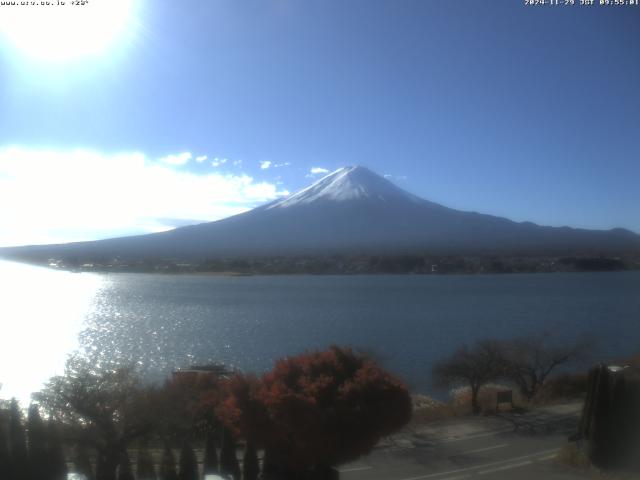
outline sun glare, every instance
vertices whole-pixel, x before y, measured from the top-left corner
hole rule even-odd
[[[0,18],[0,35],[17,51],[27,56],[41,61],[56,62],[70,61],[104,54],[130,27],[134,0],[49,0],[45,2],[16,2],[16,5],[4,6]]]

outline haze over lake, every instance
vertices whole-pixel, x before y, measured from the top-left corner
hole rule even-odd
[[[598,338],[597,360],[618,358],[636,351],[640,341],[640,272],[494,275],[372,276],[272,276],[230,277],[177,275],[69,273],[0,261],[2,340],[0,350],[0,396],[25,398],[53,373],[61,373],[66,355],[78,350],[94,358],[96,362],[135,362],[153,378],[181,366],[212,361],[224,362],[244,370],[258,372],[269,369],[276,358],[332,344],[349,345],[373,353],[384,366],[404,377],[412,389],[427,392],[431,390],[429,370],[433,362],[450,353],[458,344],[488,337],[511,337],[548,331],[559,338],[574,339],[582,334]]]

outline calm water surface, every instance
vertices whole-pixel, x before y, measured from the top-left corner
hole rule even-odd
[[[66,355],[78,350],[100,362],[135,362],[151,376],[193,363],[220,361],[257,373],[270,368],[276,358],[313,348],[323,348],[331,344],[349,345],[373,353],[386,367],[401,375],[416,391],[430,390],[429,366],[463,342],[489,337],[505,338],[547,331],[562,339],[584,334],[595,336],[599,343],[598,358],[615,358],[640,350],[640,272],[453,276],[279,276],[233,277],[66,273],[0,261],[2,341],[0,347],[0,382],[5,384],[0,396],[18,395],[23,398],[53,373],[60,372]]]

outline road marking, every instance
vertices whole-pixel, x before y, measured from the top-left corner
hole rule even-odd
[[[555,459],[557,455],[555,453],[544,457],[538,458],[537,461],[545,461]]]
[[[351,472],[369,470],[373,468],[370,466],[363,466],[361,467],[354,467],[342,469],[337,469],[342,473]]]
[[[456,455],[463,455],[467,454],[478,453],[495,449],[507,447],[509,445],[507,444],[499,444],[501,445],[497,445],[489,447],[481,448],[473,450],[466,451],[455,454]]]
[[[542,456],[557,452],[560,449],[556,448],[554,449],[546,450],[535,453],[498,461],[473,466],[459,469],[413,477],[401,479],[402,480],[422,480],[452,474],[474,471],[485,468],[499,465],[511,462],[527,459],[538,456]]]
[[[507,470],[531,464],[533,462],[529,460],[521,462],[515,464],[511,464],[500,467],[478,471],[478,474],[482,475],[490,473],[495,473],[495,472]]]
[[[507,428],[505,429],[497,430],[490,432],[480,434],[476,434],[458,437],[452,437],[443,439],[438,443],[449,443],[459,441],[463,441],[473,439],[486,437],[490,436],[494,436],[502,433],[513,432],[513,428]]]

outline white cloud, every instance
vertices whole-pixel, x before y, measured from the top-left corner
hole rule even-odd
[[[242,164],[242,160],[235,160],[231,163],[235,166],[238,166]]]
[[[184,153],[174,154],[168,155],[159,159],[160,162],[165,164],[179,166],[184,165],[191,160],[192,156],[191,152],[182,152]]]
[[[212,160],[211,165],[214,167],[218,167],[224,164],[228,161],[226,158],[220,158],[216,157]]]
[[[271,167],[272,163],[271,161],[261,161],[260,164],[260,168],[264,170],[264,169],[268,169]]]
[[[195,158],[196,162],[201,163],[207,160],[208,158],[208,156],[206,155],[200,155],[202,156],[198,156]]]
[[[142,153],[105,154],[86,150],[60,151],[13,147],[0,150],[0,245],[61,242],[109,237],[128,234],[167,230],[181,220],[198,221],[214,220],[242,212],[287,193],[272,183],[256,181],[246,174],[231,175],[214,172],[204,175],[199,175],[151,161]]]
[[[392,177],[392,175],[390,174],[384,174],[383,177],[387,179]]]
[[[321,167],[313,167],[310,169],[310,173],[314,175],[326,173],[329,173],[329,170],[325,168]]]

